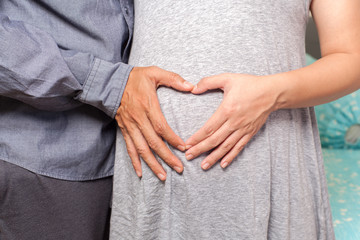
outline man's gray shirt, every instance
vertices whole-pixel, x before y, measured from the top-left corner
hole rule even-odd
[[[0,159],[18,165],[36,173],[60,179],[71,180],[89,180],[113,175],[114,153],[114,142],[116,133],[114,117],[120,103],[127,79],[132,67],[123,62],[127,62],[131,43],[133,22],[133,1],[119,0],[78,0],[74,1],[54,0],[28,1],[14,0],[0,2]]]

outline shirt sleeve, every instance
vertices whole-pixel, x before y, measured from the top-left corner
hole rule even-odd
[[[95,57],[91,54],[69,50],[60,49],[53,38],[45,32],[35,27],[23,22],[15,21],[11,21],[7,16],[0,14],[0,95],[18,100],[42,110],[53,111],[63,111],[72,109],[84,103],[98,108],[111,117],[114,117],[122,96],[128,77],[132,67],[123,63],[113,63],[105,61]]]

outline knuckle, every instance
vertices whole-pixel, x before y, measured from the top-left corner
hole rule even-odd
[[[139,101],[139,105],[144,112],[147,113],[151,112],[151,100],[149,97],[147,100]]]
[[[127,148],[128,155],[132,158],[131,159],[135,158],[137,155],[138,154],[134,151],[135,150],[131,148]]]
[[[141,156],[142,156],[142,157],[146,155],[148,151],[147,151],[146,147],[142,146],[137,146],[136,149],[137,153]]]
[[[125,108],[124,110],[124,105],[120,105],[116,113],[116,117],[120,118],[124,113],[125,111],[124,112]]]
[[[241,145],[235,147],[235,149],[237,153],[241,151],[242,150],[244,145],[241,144]]]
[[[135,113],[130,112],[130,113],[127,112],[125,113],[121,116],[124,122],[132,122],[133,118],[134,120],[133,115]]]
[[[175,82],[181,80],[181,79],[180,75],[177,74],[173,72],[169,72],[169,77],[170,81]]]
[[[132,135],[131,133],[136,129],[136,125],[134,123],[132,119],[124,119],[124,121],[122,123],[122,129],[124,130],[131,135]]]
[[[124,117],[128,120],[126,121],[135,122],[140,125],[143,124],[144,117],[144,113],[141,111],[136,110],[138,109],[134,109],[134,111],[130,111],[125,114],[124,113]]]
[[[233,145],[233,144],[229,142],[225,142],[227,143],[224,143],[222,147],[225,152],[226,152],[230,151]]]
[[[205,127],[204,131],[206,136],[208,137],[212,135],[214,133],[214,129],[210,126],[209,127]]]
[[[123,105],[122,104],[119,108],[118,112],[117,113],[117,117],[121,119],[123,119],[123,121],[125,121],[129,119],[133,113],[133,111],[127,111],[129,110],[127,106]]]
[[[134,129],[136,129],[136,128],[142,133],[146,130],[144,125],[139,122],[136,122]]]
[[[156,71],[160,68],[159,67],[152,65],[153,66],[149,66],[148,69],[152,72]]]
[[[235,132],[239,130],[239,127],[237,127],[242,125],[240,124],[231,124],[231,126],[230,124],[228,128],[230,132]]]
[[[127,118],[123,116],[117,120],[118,127],[119,127],[121,131],[124,136],[127,135],[128,135],[128,130],[131,129],[131,120],[127,119]]]
[[[246,144],[245,142],[241,142],[241,143],[236,145],[235,147],[235,151],[238,153],[239,152],[243,149]]]
[[[148,144],[150,148],[154,150],[158,150],[159,149],[161,145],[159,141],[158,140],[154,138],[150,138],[149,140],[148,138]]]
[[[251,124],[247,124],[244,128],[244,130],[247,135],[251,135],[255,130],[254,126]],[[246,137],[243,141],[247,138],[248,137]]]
[[[118,115],[117,114],[115,118],[118,125],[121,130],[125,129],[124,128],[124,125],[122,120],[120,116]]]
[[[147,77],[147,79],[157,84],[158,84],[157,81],[157,75],[160,69],[159,67],[155,66],[149,66],[144,69],[145,74]]]
[[[118,127],[119,125],[120,130],[124,136],[125,134],[126,136],[126,130],[122,122],[118,122]]]
[[[155,131],[159,134],[165,133],[164,132],[164,131],[166,127],[165,128],[165,123],[161,122],[162,121],[158,121],[156,122],[155,122],[153,126]]]

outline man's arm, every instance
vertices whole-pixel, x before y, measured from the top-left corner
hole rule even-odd
[[[47,33],[31,25],[18,21],[11,21],[6,15],[0,14],[0,95],[18,100],[39,109],[53,111],[62,111],[71,109],[78,106],[82,103],[92,105],[100,109],[113,118],[119,105],[130,71],[132,67],[123,63],[113,63],[102,60],[95,57],[91,54],[72,50],[66,50],[60,49],[54,39]]]
[[[167,175],[150,150],[154,150],[165,162],[179,172],[183,171],[182,163],[170,151],[161,138],[162,137],[172,145],[184,151],[184,143],[170,128],[161,112],[156,93],[156,88],[161,85],[169,86],[181,91],[190,91],[193,86],[186,84],[182,78],[175,74],[155,67],[143,68],[135,68],[132,77],[128,78],[133,67],[123,63],[111,63],[95,57],[89,53],[60,49],[53,38],[45,32],[24,22],[12,21],[5,15],[0,15],[0,95],[18,100],[42,110],[55,111],[64,111],[77,107],[81,103],[89,104],[103,111],[113,119],[117,113],[116,118],[126,140],[130,156],[133,161],[136,172],[141,176],[140,155],[160,179],[165,180]],[[125,97],[120,104],[125,90]],[[148,101],[149,105],[143,105]]]

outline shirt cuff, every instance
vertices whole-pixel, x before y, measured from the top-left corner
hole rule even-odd
[[[120,103],[128,78],[133,66],[127,64],[121,63],[113,63],[109,62],[96,58],[95,57],[93,66],[83,86],[83,89],[76,98],[82,102],[93,106],[101,110],[105,113],[112,118],[114,118],[119,107]]]

